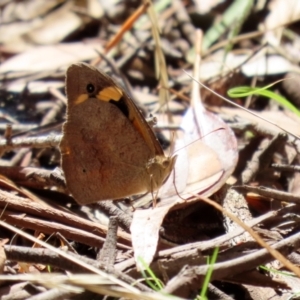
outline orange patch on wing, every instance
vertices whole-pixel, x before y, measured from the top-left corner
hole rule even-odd
[[[107,102],[111,100],[119,101],[120,99],[123,95],[122,90],[115,86],[111,86],[107,87],[102,90],[97,94],[97,98],[102,101],[107,101]]]
[[[82,95],[78,96],[74,103],[74,105],[80,104],[87,100],[88,98],[88,94],[80,94]]]

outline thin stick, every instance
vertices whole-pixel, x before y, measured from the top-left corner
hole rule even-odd
[[[300,278],[300,269],[293,264],[287,259],[278,251],[274,249],[261,238],[255,231],[240,220],[234,215],[224,209],[217,203],[205,197],[201,197],[196,195],[194,196],[196,197],[220,211],[225,215],[226,215],[230,218],[240,226],[251,235],[254,240],[261,246],[268,250],[271,255],[280,262],[287,268],[295,274]]]
[[[124,34],[131,29],[138,18],[146,12],[150,4],[150,2],[149,1],[145,1],[125,22],[117,33],[117,34],[112,37],[105,47],[104,51],[105,55],[107,53],[120,42]],[[99,57],[91,64],[95,65],[99,64],[100,60],[101,62],[101,57]]]

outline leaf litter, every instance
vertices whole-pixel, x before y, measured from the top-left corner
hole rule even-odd
[[[1,2],[1,63],[0,67],[1,133],[0,187],[1,229],[1,280],[33,281],[41,298],[56,290],[56,297],[74,298],[78,294],[88,297],[94,293],[136,299],[164,299],[163,294],[151,292],[143,282],[133,289],[129,286],[141,278],[135,262],[140,256],[163,282],[167,293],[186,299],[197,298],[208,266],[206,259],[216,247],[221,247],[206,294],[209,299],[243,299],[247,296],[251,299],[292,297],[299,288],[299,278],[277,272],[291,270],[290,262],[298,265],[299,232],[298,209],[299,178],[297,168],[299,161],[299,117],[272,100],[261,99],[258,95],[234,100],[239,105],[245,105],[254,115],[224,103],[198,85],[199,80],[225,96],[229,88],[239,86],[266,86],[298,69],[297,33],[299,8],[293,1],[274,0],[262,7],[252,1],[242,6],[230,6],[230,1],[209,1],[203,12],[199,0],[195,5],[176,1],[157,1],[150,5],[150,18],[145,13],[132,19],[133,28],[128,27],[128,18],[139,8],[132,3],[123,2],[108,4],[103,1],[49,1],[43,7],[38,0]],[[61,136],[60,127],[65,115],[64,88],[64,74],[67,66],[80,61],[91,62],[112,75],[118,70],[130,83],[132,92],[146,117],[152,113],[157,120],[154,129],[167,153],[178,156],[174,171],[159,192],[156,206],[152,205],[153,195],[147,195],[145,199],[107,202],[105,206],[100,203],[79,207],[68,192],[60,166],[60,154],[57,147]],[[227,211],[253,228],[259,238],[281,252],[287,261],[274,257],[255,242],[248,229],[242,230]],[[204,13],[211,19],[225,14],[230,26],[219,32],[217,23],[205,23]],[[289,93],[291,86],[283,83],[280,87],[274,86],[272,91],[281,94],[299,108],[297,101]],[[200,55],[196,30],[203,27],[206,50]],[[201,200],[201,196],[210,198],[226,210],[221,212]],[[107,220],[111,216],[117,217],[119,230],[110,231]],[[63,274],[90,272],[86,277],[56,277],[57,272]],[[48,242],[36,248],[32,239],[28,241],[28,234]],[[241,24],[235,27],[232,18],[234,9],[239,10]],[[112,252],[117,255],[96,260],[104,243],[108,257]],[[92,280],[92,273],[99,274],[98,270],[104,270],[102,282]],[[207,43],[208,28],[214,35],[214,44]],[[4,285],[0,290],[0,295],[11,296],[10,292]],[[106,234],[118,242],[106,244]],[[15,291],[20,293],[24,287],[14,283]],[[108,268],[102,260],[107,260],[116,262]],[[262,272],[258,272],[257,267],[262,264],[268,267]],[[281,128],[286,131],[286,138],[280,138]],[[245,183],[243,179],[246,171],[251,175]],[[54,254],[60,247],[65,254]],[[22,234],[17,227],[27,231]],[[24,299],[33,295],[23,294]],[[264,46],[259,50],[257,42]],[[183,71],[193,75],[194,80]]]

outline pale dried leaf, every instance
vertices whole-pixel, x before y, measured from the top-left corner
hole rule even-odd
[[[98,43],[92,44],[93,43],[85,44],[87,43],[77,42],[79,43],[53,45],[49,46],[42,46],[34,48],[13,57],[7,60],[2,64],[0,66],[0,78],[15,78],[24,75],[32,74],[40,72],[44,72],[62,69],[64,69],[71,64],[80,61],[90,60],[96,58],[98,55],[97,51],[101,52],[101,49]]]
[[[18,36],[11,40],[10,40],[4,44],[0,45],[0,51],[3,53],[13,54],[13,55],[30,50],[34,46],[24,39],[24,35],[20,36]]]
[[[28,83],[28,80],[24,79],[20,79],[11,82],[5,83],[3,85],[7,91],[11,92],[20,93],[26,88],[30,94],[48,93],[49,89],[50,88],[54,88],[59,89],[64,87],[64,83],[61,81],[32,81]]]
[[[217,116],[208,112],[202,106],[198,106],[194,109],[190,108],[184,117],[182,124],[185,133],[184,139],[176,141],[176,149],[181,149],[176,153],[178,156],[174,170],[171,174],[169,179],[161,189],[159,193],[161,200],[156,207],[143,210],[135,210],[131,227],[132,241],[136,260],[138,263],[138,257],[142,257],[145,262],[150,264],[155,254],[159,237],[159,230],[164,218],[169,211],[177,207],[186,205],[186,199],[190,203],[193,201],[198,201],[193,195],[198,194],[204,196],[209,196],[220,188],[232,173],[236,165],[238,156],[237,146],[237,142],[231,129]],[[181,147],[183,143],[186,147]],[[177,194],[179,191],[180,197]]]
[[[202,62],[200,68],[200,75],[199,77],[202,82],[213,78],[217,76],[224,76],[229,73],[236,68],[241,67],[243,74],[249,77],[257,76],[274,75],[280,74],[292,71],[299,72],[300,70],[296,65],[291,63],[291,62],[281,55],[275,54],[268,54],[262,53],[253,57],[252,58],[252,53],[246,54],[237,54],[231,53],[225,54],[224,50],[220,50],[215,53]],[[180,78],[180,82],[189,82],[190,78],[185,72]]]
[[[207,0],[205,1],[198,0],[194,1],[196,7],[199,14],[205,14],[211,11],[212,8],[225,1],[223,0]]]
[[[70,34],[78,29],[82,25],[82,21],[80,17],[76,14],[74,12],[70,11],[71,7],[70,5],[66,5],[58,10],[54,11],[46,17],[41,24],[41,26],[29,32],[26,36],[28,39],[37,44],[55,44],[61,41]],[[66,3],[71,5],[71,2]]]
[[[132,236],[132,245],[134,250],[136,262],[137,262],[139,266],[139,258],[142,258],[145,263],[150,264],[155,254],[158,240],[159,240],[159,229],[165,216],[168,212],[171,207],[166,206],[164,207],[158,207],[146,209],[136,210],[134,213],[134,217],[130,228]]]
[[[300,122],[299,117],[292,118],[293,113],[289,113],[282,111],[255,111],[255,114],[276,124],[282,128],[286,130],[295,135],[300,136]],[[275,134],[282,132],[279,128],[272,124],[251,114],[244,110],[240,109],[225,107],[220,108],[220,112],[228,116],[237,117],[241,119],[246,122],[249,122],[262,128],[267,128]]]
[[[17,20],[29,20],[38,17],[45,14],[50,10],[60,3],[64,2],[62,1],[64,0],[53,0],[41,1],[31,0],[29,1],[23,1],[16,3],[16,5],[13,12],[13,17]]]
[[[34,19],[34,20],[27,22],[18,22],[3,24],[1,24],[0,29],[0,43],[7,43],[12,41],[18,37],[31,31],[36,28],[37,28],[42,25],[43,21],[40,19]]]
[[[295,71],[298,69],[290,62],[285,58],[283,56],[277,55],[269,55],[267,56],[263,55],[265,56],[254,57],[256,58],[252,59],[243,65],[241,69],[244,74],[249,77],[257,76],[276,75],[285,73],[290,72],[294,70]]]
[[[300,16],[300,1],[296,0],[272,0],[269,5],[270,12],[266,19],[265,24],[266,35],[265,35],[267,39],[270,43],[279,45],[283,28],[282,26],[297,20],[299,20]],[[272,30],[276,28],[276,30]]]
[[[104,15],[104,11],[102,6],[101,5],[99,0],[88,0],[87,3],[87,13],[92,17],[97,19],[102,17]]]

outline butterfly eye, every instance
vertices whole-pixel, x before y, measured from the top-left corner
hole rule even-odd
[[[95,90],[95,88],[93,84],[88,84],[86,87],[87,92],[89,93],[93,93]]]

